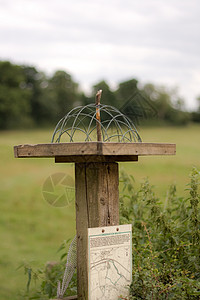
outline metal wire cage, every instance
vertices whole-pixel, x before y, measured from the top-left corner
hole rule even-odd
[[[52,139],[51,143],[70,142],[76,142],[80,141],[85,142],[97,141],[97,131],[96,133],[97,124],[101,124],[100,125],[102,136],[102,142],[118,142],[122,143],[133,142],[142,142],[141,138],[135,126],[131,120],[117,109],[109,105],[95,104],[90,104],[85,106],[80,106],[73,109],[62,118],[57,124],[53,133]],[[96,114],[97,108],[101,116],[101,120],[98,119]]]

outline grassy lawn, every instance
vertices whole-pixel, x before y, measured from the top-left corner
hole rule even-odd
[[[59,172],[64,172],[74,179],[74,168],[73,164],[55,164],[53,159],[15,159],[13,153],[13,146],[26,143],[41,143],[50,142],[52,131],[48,130],[41,131],[36,130],[32,131],[13,131],[0,133],[0,155],[1,159],[0,186],[0,212],[1,210],[0,223],[1,244],[0,251],[0,280],[1,284],[0,295],[0,299],[20,299],[18,292],[26,287],[26,278],[23,273],[22,269],[16,270],[22,261],[30,262],[34,266],[43,266],[48,261],[58,260],[59,256],[56,252],[60,245],[64,239],[72,238],[75,234],[75,212],[73,203],[69,206],[62,208],[56,208],[48,204],[44,199],[42,193],[42,187],[45,180],[49,175]],[[139,186],[143,179],[148,176],[151,183],[155,185],[155,190],[159,197],[164,200],[168,186],[172,183],[176,183],[179,196],[185,193],[185,186],[189,180],[188,175],[194,165],[200,170],[200,140],[199,136],[200,130],[200,126],[191,125],[187,127],[147,128],[141,128],[140,133],[144,142],[164,142],[177,144],[177,156],[155,157],[140,157],[139,162],[125,163],[120,163],[120,169],[134,176],[136,181],[136,186]]]

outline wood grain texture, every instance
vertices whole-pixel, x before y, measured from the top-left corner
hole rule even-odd
[[[88,249],[87,230],[89,228],[105,226],[118,225],[119,223],[119,197],[118,186],[119,182],[118,175],[118,163],[75,163],[76,205],[76,219],[77,241],[77,265],[78,287],[78,299],[88,299],[88,258],[87,254]]]
[[[71,156],[96,155],[108,155],[112,156],[123,155],[127,156],[132,155],[140,156],[147,155],[175,155],[176,151],[176,144],[156,143],[111,143],[91,142],[73,143],[53,143],[47,144],[25,145],[19,145],[14,147],[14,151],[15,157],[19,158],[38,157],[42,157]]]
[[[134,161],[138,161],[138,156],[134,155],[127,155],[129,156],[121,155],[114,155],[116,156],[110,155],[86,155],[78,156],[80,155],[77,155],[73,156],[56,156],[55,159],[55,163],[68,163],[73,162],[77,163],[92,162],[121,162]]]

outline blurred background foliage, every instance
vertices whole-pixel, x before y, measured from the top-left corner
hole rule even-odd
[[[197,100],[197,110],[192,112],[185,111],[184,101],[178,94],[177,90],[155,85],[150,82],[142,86],[135,78],[119,83],[117,87],[113,90],[106,81],[103,80],[95,84],[91,89],[90,95],[86,95],[80,88],[78,84],[73,79],[71,75],[62,70],[56,71],[52,76],[48,76],[44,72],[38,71],[34,66],[21,65],[17,65],[7,61],[0,61],[0,129],[31,128],[53,126],[66,113],[74,107],[90,103],[94,103],[94,99],[97,89],[103,89],[102,103],[114,106],[120,109],[136,122],[140,121],[144,125],[159,125],[163,124],[176,125],[185,125],[191,122],[200,122],[200,96]]]

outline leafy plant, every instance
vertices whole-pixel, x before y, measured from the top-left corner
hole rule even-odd
[[[121,179],[124,184],[123,194],[120,200],[120,214],[121,223],[129,223],[131,220],[133,227],[133,279],[130,290],[130,299],[199,299],[200,295],[200,247],[199,243],[200,237],[199,203],[200,199],[199,190],[199,180],[200,174],[194,167],[190,175],[190,182],[188,185],[189,197],[185,199],[176,195],[176,185],[170,185],[167,195],[165,203],[159,200],[155,195],[153,186],[151,186],[147,178],[142,184],[139,191],[135,192],[133,178],[122,173]]]
[[[130,289],[130,300],[139,299],[172,299],[181,300],[188,299],[195,300],[200,299],[200,220],[199,212],[200,200],[200,172],[195,168],[193,168],[190,175],[190,181],[186,188],[190,195],[186,198],[177,196],[176,186],[173,184],[169,187],[165,201],[162,201],[156,197],[153,187],[147,178],[142,183],[138,192],[134,187],[134,178],[124,173],[121,174],[121,182],[123,186],[120,199],[120,224],[132,223],[133,231],[132,239],[133,251],[133,259],[132,282]],[[62,244],[59,250],[61,254],[60,262],[46,265],[44,269],[34,270],[30,265],[24,264],[25,272],[28,277],[26,291],[23,295],[25,299],[48,299],[56,296],[57,282],[62,279],[66,262],[67,251],[69,240]],[[66,292],[66,296],[76,294],[76,275],[75,273]],[[40,287],[34,292],[30,292],[30,285],[33,278],[35,281],[40,280]]]
[[[42,300],[49,299],[53,297],[56,298],[58,281],[62,281],[66,263],[67,251],[70,241],[68,240],[63,242],[57,252],[61,252],[60,261],[58,262],[47,262],[44,268],[38,269],[34,269],[30,264],[24,263],[20,265],[18,269],[24,266],[25,273],[28,278],[27,282],[26,289],[21,295],[24,299],[38,299]],[[67,290],[65,296],[73,295],[77,295],[77,288],[76,290],[77,282],[76,272],[72,278]],[[35,283],[35,289],[31,290],[30,285],[33,279]],[[36,284],[39,283],[39,285]]]

